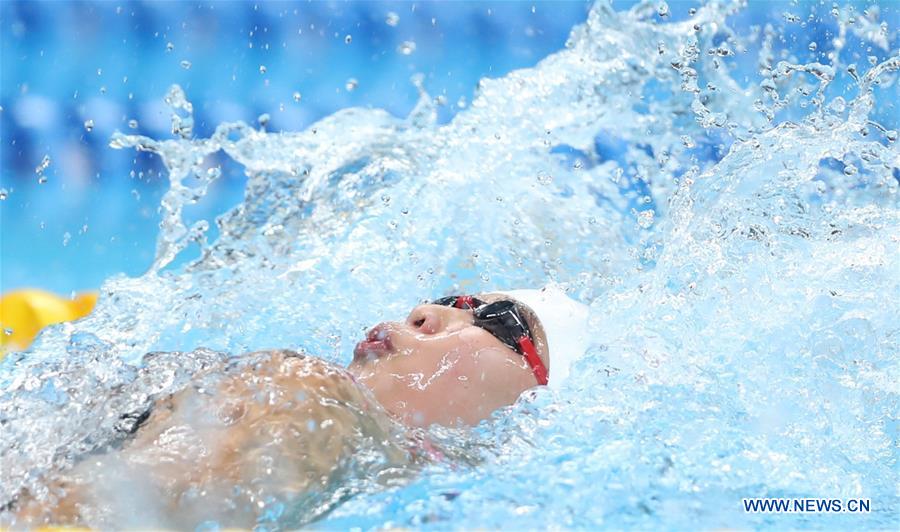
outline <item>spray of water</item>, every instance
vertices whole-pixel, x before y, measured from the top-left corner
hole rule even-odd
[[[469,106],[446,125],[437,125],[434,103],[416,77],[422,98],[406,119],[373,109],[345,109],[298,133],[272,134],[241,123],[221,124],[209,139],[192,138],[191,104],[178,86],[168,93],[174,140],[116,134],[111,146],[155,152],[170,173],[154,265],[142,278],[110,278],[92,318],[48,330],[29,354],[8,356],[0,372],[0,501],[25,488],[39,495],[43,476],[114,440],[120,417],[157,395],[183,388],[196,373],[226,355],[272,346],[300,349],[342,365],[364,326],[401,317],[418,301],[447,293],[540,285],[553,279],[591,306],[593,346],[561,391],[538,390],[469,435],[445,434],[448,444],[481,446],[480,466],[435,465],[401,487],[362,491],[319,522],[323,526],[505,526],[803,526],[813,517],[787,516],[776,522],[740,510],[741,496],[868,497],[876,507],[869,516],[822,516],[821,526],[888,526],[896,522],[900,361],[900,222],[896,120],[897,36],[874,7],[857,14],[850,6],[808,17],[831,17],[839,30],[827,55],[806,63],[776,38],[790,24],[805,24],[797,13],[786,13],[781,24],[736,30],[742,5],[710,3],[679,22],[657,3],[642,3],[623,13],[600,1],[572,34],[564,49],[531,68],[481,82]],[[210,222],[186,223],[185,207],[202,200],[210,183],[221,176],[209,159],[220,150],[247,169],[245,201]],[[850,43],[870,49],[867,69],[851,63]],[[279,524],[308,523],[309,512],[300,506]],[[755,61],[756,78],[736,76],[748,57]],[[148,351],[173,351],[151,363],[141,362]]]

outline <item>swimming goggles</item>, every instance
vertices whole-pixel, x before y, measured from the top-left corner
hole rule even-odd
[[[531,368],[539,384],[545,386],[548,382],[548,371],[538,355],[535,347],[530,329],[515,303],[510,300],[501,300],[487,303],[473,296],[448,296],[433,301],[432,304],[451,307],[473,311],[473,324],[489,332],[503,343],[523,356]]]

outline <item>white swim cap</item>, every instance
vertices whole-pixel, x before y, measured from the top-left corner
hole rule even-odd
[[[551,284],[539,290],[528,289],[493,292],[505,295],[529,307],[539,320],[547,338],[549,357],[549,374],[548,385],[557,388],[568,377],[571,364],[584,354],[589,344],[587,331],[589,307],[567,296],[560,288]]]

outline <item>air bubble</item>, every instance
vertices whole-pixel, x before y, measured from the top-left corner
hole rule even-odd
[[[175,49],[175,45],[171,42],[168,42],[166,45],[166,53],[171,52]]]
[[[653,209],[642,211],[638,214],[637,221],[638,224],[641,228],[646,229],[650,228],[653,225],[655,213]]]
[[[884,133],[888,141],[893,142],[895,142],[898,138],[898,134],[897,130],[888,130],[884,132]]]
[[[0,189],[0,201],[6,200],[7,199],[9,194],[7,190],[8,189],[2,188],[4,189]]]
[[[815,52],[817,49],[817,43],[815,42],[810,42],[808,46],[808,48],[811,52]]]
[[[551,184],[553,179],[552,175],[545,172],[539,172],[537,176],[538,183],[545,186]]]
[[[348,79],[345,85],[345,89],[349,92],[351,92],[355,90],[358,86],[358,82],[359,81],[354,78],[349,78],[351,79]]]
[[[394,12],[388,12],[386,16],[385,22],[388,26],[395,27],[399,24],[400,18],[398,14]]]
[[[68,231],[63,234],[62,246],[67,246],[69,243],[71,239],[71,235]]]
[[[294,101],[299,103],[301,100],[302,96],[300,92],[299,91],[295,91],[292,96]]]
[[[267,126],[269,122],[271,117],[268,113],[264,113],[260,115],[259,115],[257,119],[258,122],[261,127],[265,127]]]
[[[84,127],[86,131],[90,132],[94,129],[94,124],[93,120],[89,119],[84,122]]]
[[[258,70],[260,74],[266,74],[267,72],[267,67],[264,65],[260,65]]]
[[[218,179],[221,175],[221,168],[219,167],[210,167],[207,171],[207,177],[211,180]]]
[[[180,65],[183,69],[187,70],[191,69],[192,65],[191,61],[185,60],[180,61]]]
[[[844,175],[848,176],[852,176],[858,174],[858,170],[855,165],[851,164],[846,164],[844,167],[843,171]]]
[[[352,43],[352,35],[348,34],[347,34],[344,39],[345,44],[349,44],[348,45]]]
[[[128,125],[130,129],[137,129],[139,126],[138,120],[132,119],[128,121]]]
[[[404,41],[398,46],[397,51],[403,55],[411,55],[416,49],[416,43],[413,41]]]

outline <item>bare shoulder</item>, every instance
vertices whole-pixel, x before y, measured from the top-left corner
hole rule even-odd
[[[264,387],[270,390],[285,391],[301,391],[316,392],[316,395],[351,401],[370,402],[371,398],[356,382],[354,378],[346,369],[321,359],[293,351],[280,349],[252,352],[235,358],[228,369],[228,373],[231,377],[225,382],[240,387],[258,388]]]

